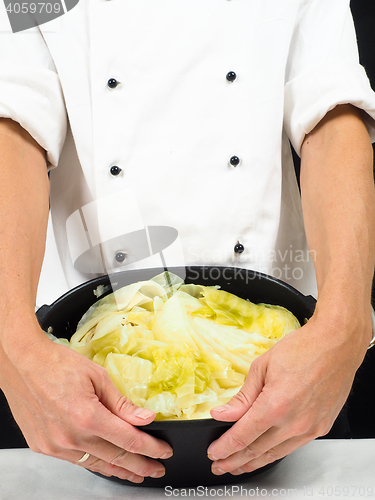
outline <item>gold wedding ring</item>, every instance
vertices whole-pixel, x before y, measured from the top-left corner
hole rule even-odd
[[[90,456],[90,454],[86,452],[80,459],[75,462],[78,463],[82,463],[86,461]]]

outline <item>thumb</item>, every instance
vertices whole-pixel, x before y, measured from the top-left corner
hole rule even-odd
[[[136,426],[149,424],[154,420],[156,415],[154,411],[135,405],[131,400],[122,394],[114,384],[109,376],[104,378],[104,380],[99,387],[95,387],[97,395],[101,404],[105,406],[110,412],[128,423]]]
[[[226,421],[230,422],[239,420],[249,409],[251,407],[262,391],[265,383],[265,377],[262,368],[256,364],[254,361],[243,385],[239,391],[227,404],[213,408],[210,413],[213,418],[220,421]]]

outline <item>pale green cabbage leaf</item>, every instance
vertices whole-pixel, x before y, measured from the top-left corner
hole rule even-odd
[[[229,401],[241,388],[253,360],[269,349],[286,334],[301,326],[292,313],[282,307],[263,304],[256,304],[214,287],[186,284],[177,276],[170,273],[163,273],[150,280],[128,285],[100,299],[85,313],[69,343],[70,347],[102,366],[107,370],[113,382],[122,393],[137,405],[153,410],[156,414],[156,419],[183,419],[210,418],[210,409]]]

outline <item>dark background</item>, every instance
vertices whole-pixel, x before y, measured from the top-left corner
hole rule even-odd
[[[358,371],[351,394],[346,405],[346,410],[350,427],[350,433],[346,432],[344,436],[357,438],[368,437],[375,437],[375,347],[369,350],[362,365]],[[351,6],[356,28],[361,62],[366,70],[373,88],[375,89],[375,0],[351,0]],[[0,390],[0,447],[24,447],[26,444],[20,432],[11,417],[5,401]],[[299,170],[299,159],[295,158],[297,175]],[[375,306],[375,287],[373,287],[373,303]],[[337,436],[341,438],[340,433],[340,427]]]

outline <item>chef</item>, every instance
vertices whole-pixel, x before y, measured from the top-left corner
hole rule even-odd
[[[117,476],[139,484],[145,476],[160,477],[165,471],[158,458],[168,458],[173,452],[167,443],[142,433],[141,426],[154,420],[154,413],[134,406],[118,392],[103,369],[68,349],[51,342],[40,330],[33,311],[42,261],[50,200],[55,236],[67,281],[71,287],[96,275],[130,268],[201,264],[255,269],[285,280],[303,292],[318,295],[316,311],[309,323],[291,334],[254,362],[241,392],[226,405],[212,410],[213,418],[237,423],[208,449],[214,474],[249,472],[287,454],[311,440],[327,433],[348,396],[354,375],[372,338],[370,292],[375,258],[374,205],[371,138],[375,140],[375,98],[363,68],[359,65],[355,35],[348,0],[207,0],[171,1],[82,0],[68,13],[44,25],[12,34],[5,8],[1,8],[0,80],[1,244],[0,272],[2,277],[1,326],[1,387],[32,450],[67,460],[103,474]],[[294,173],[290,143],[301,157],[301,197]]]

